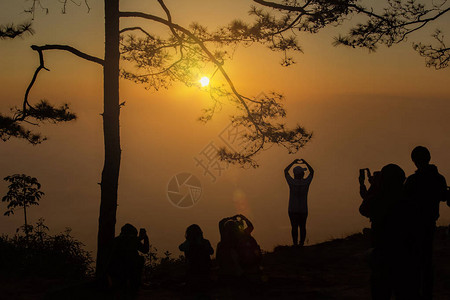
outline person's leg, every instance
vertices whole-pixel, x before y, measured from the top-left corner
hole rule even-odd
[[[428,299],[433,299],[433,283],[434,279],[433,272],[433,243],[434,239],[435,225],[428,227],[425,234],[422,252],[423,254],[422,263],[423,263],[422,267],[423,273],[423,299],[430,300]]]
[[[300,237],[300,246],[303,246],[306,239],[306,229],[307,213],[303,213],[299,215]]]
[[[291,233],[294,247],[298,245],[298,229],[299,225],[297,219],[296,213],[293,213],[289,212],[289,216],[291,225]]]
[[[391,272],[388,260],[386,256],[385,249],[378,249],[382,247],[378,247],[373,249],[371,256],[371,290],[372,300],[390,300],[392,292],[391,281]]]

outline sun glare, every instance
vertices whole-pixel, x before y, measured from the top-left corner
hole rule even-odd
[[[210,80],[209,79],[208,77],[202,77],[200,80],[201,86],[204,87],[208,85],[209,85]]]

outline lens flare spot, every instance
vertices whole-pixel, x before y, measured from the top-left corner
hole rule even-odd
[[[202,77],[200,80],[201,86],[204,87],[208,85],[209,85],[210,80],[209,79],[208,77]]]

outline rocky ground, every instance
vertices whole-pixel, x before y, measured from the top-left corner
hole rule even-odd
[[[216,282],[208,286],[203,293],[198,293],[188,290],[182,281],[181,270],[169,271],[164,280],[148,282],[143,289],[139,292],[138,299],[306,299],[310,300],[319,299],[338,299],[353,300],[370,299],[370,289],[369,285],[370,271],[368,264],[368,256],[370,249],[369,237],[362,234],[356,234],[343,239],[338,239],[302,248],[296,248],[285,246],[278,246],[273,252],[265,253],[263,263],[263,271],[260,282],[241,282],[232,286],[220,284]],[[2,291],[0,299],[40,299],[49,294],[58,299],[106,299],[103,295],[88,285],[67,285],[61,289],[62,284],[56,280],[23,279],[19,280],[5,277],[1,280],[0,287]],[[450,299],[450,238],[447,227],[440,227],[436,235],[435,244],[435,300]]]

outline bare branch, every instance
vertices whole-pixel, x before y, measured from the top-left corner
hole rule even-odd
[[[305,11],[304,7],[297,6],[293,6],[285,5],[273,2],[261,0],[252,0],[255,2],[259,4],[264,6],[269,7],[276,9],[288,11],[302,12],[300,13],[305,14],[309,14],[307,13],[309,12]]]
[[[146,35],[151,39],[155,39],[154,37],[142,28],[140,27],[126,27],[128,28],[124,28],[119,31],[119,33],[125,33],[123,32],[138,30],[142,32]]]
[[[28,100],[29,93],[35,82],[39,73],[42,69],[49,71],[45,66],[44,63],[43,55],[42,50],[38,50],[34,49],[38,52],[39,56],[39,65],[35,71],[31,81],[26,90],[23,103],[22,114],[17,120],[24,120],[26,117],[27,108],[31,107],[30,106]]]
[[[87,54],[80,51],[70,46],[64,45],[50,45],[38,46],[35,45],[31,46],[32,49],[37,51],[54,50],[60,50],[67,51],[81,58],[94,62],[103,66],[104,64],[104,60]]]
[[[165,4],[163,0],[157,0],[160,5],[163,9],[166,14],[167,18],[170,23],[172,23],[172,18],[169,10]],[[174,29],[173,27],[169,27],[173,35],[180,41],[181,41],[181,38],[178,34]]]

